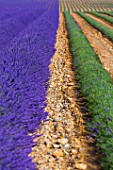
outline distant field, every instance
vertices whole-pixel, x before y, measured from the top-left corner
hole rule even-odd
[[[81,12],[86,11],[112,11],[113,9],[113,0],[107,0],[109,1],[105,0],[60,0],[61,6],[61,11],[67,10],[66,11],[70,9],[70,10],[75,11],[83,11]]]

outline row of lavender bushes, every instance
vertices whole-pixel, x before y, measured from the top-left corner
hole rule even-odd
[[[32,162],[32,158],[28,157],[28,154],[32,151],[32,147],[36,144],[32,140],[37,136],[29,136],[28,134],[36,131],[42,120],[46,119],[48,114],[43,111],[46,105],[45,101],[45,97],[47,89],[46,81],[48,81],[49,73],[48,65],[50,64],[50,59],[53,55],[55,51],[54,46],[56,37],[56,33],[58,26],[58,20],[59,16],[58,7],[59,6],[58,1],[50,0],[49,11],[46,7],[45,11],[39,12],[40,17],[38,17],[38,10],[37,13],[37,20],[30,19],[30,24],[24,25],[20,32],[18,30],[13,39],[10,33],[6,31],[6,38],[7,36],[11,37],[11,41],[6,44],[3,49],[0,46],[0,142],[0,170],[32,170],[36,169],[36,165]],[[16,32],[15,27],[14,27],[8,31]],[[43,6],[43,1],[40,0],[40,4],[38,0],[38,4]],[[34,15],[36,9],[32,9],[32,14]],[[23,19],[26,16],[24,12],[20,15],[23,15]],[[15,18],[15,16],[11,19]],[[20,18],[20,22],[22,21]]]
[[[31,3],[25,3],[27,4],[23,3],[22,4],[22,0],[19,1],[9,0],[10,1],[4,0],[5,1],[1,0],[0,3],[0,23],[4,20],[9,18],[13,17],[13,16],[23,12],[24,11],[31,8],[32,7]]]
[[[25,2],[24,7],[22,6],[16,8],[15,6],[10,9],[10,7],[5,11],[5,8],[3,8],[4,10],[1,11],[2,15],[0,15],[0,48],[2,48],[2,49],[15,37],[21,32],[22,32],[24,28],[28,26],[29,24],[37,19],[46,11],[46,4],[48,4],[47,7],[49,6],[50,2],[51,1],[45,3],[45,0],[41,0],[43,1],[40,3],[39,2],[35,3],[31,1],[26,5],[26,3]],[[45,8],[44,9],[44,4],[45,4]]]
[[[85,98],[85,99],[87,103],[87,107],[88,108],[84,107],[84,111],[88,111],[90,118],[87,119],[87,127],[89,131],[91,131],[92,134],[87,137],[87,139],[91,138],[95,139],[98,150],[97,154],[99,153],[100,158],[99,162],[101,163],[102,169],[107,170],[113,170],[113,82],[111,77],[104,67],[103,66],[99,58],[89,43],[87,39],[80,28],[69,13],[68,12],[64,12],[65,17],[66,21],[66,27],[67,27],[70,46],[71,51],[73,56],[73,65],[75,69],[76,73],[76,78],[79,82],[80,86],[80,90]]]

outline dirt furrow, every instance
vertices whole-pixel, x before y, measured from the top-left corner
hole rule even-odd
[[[34,158],[33,161],[37,163],[37,169],[42,170],[77,170],[75,169],[84,170],[82,169],[91,170],[100,170],[100,167],[98,163],[98,157],[96,156],[95,149],[94,141],[91,137],[89,140],[86,138],[90,133],[85,130],[85,123],[82,117],[83,117],[82,112],[80,112],[79,107],[76,102],[77,100],[76,96],[79,96],[78,89],[79,85],[75,81],[75,76],[74,72],[72,68],[72,57],[69,51],[69,47],[66,28],[65,27],[65,22],[63,14],[60,14],[59,25],[57,36],[57,41],[55,46],[56,50],[55,54],[51,60],[50,69],[50,74],[49,87],[47,93],[47,106],[45,109],[49,114],[48,121],[42,123],[42,127],[36,131],[39,134],[44,134],[33,141],[39,143],[33,149],[31,154],[28,156],[32,156]],[[86,114],[88,113],[83,113]]]
[[[101,62],[105,68],[110,74],[112,77],[113,79],[113,43],[106,38],[98,31],[87,23],[84,19],[77,14],[73,13],[72,14],[72,15],[76,22],[80,27],[90,43],[94,50],[98,55],[101,61]]]
[[[103,19],[100,18],[88,13],[84,13],[87,15],[98,22],[106,26],[111,29],[113,29],[113,25]]]

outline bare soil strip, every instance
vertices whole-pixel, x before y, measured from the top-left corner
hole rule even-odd
[[[33,149],[31,154],[28,156],[32,156],[35,163],[37,163],[37,169],[42,170],[77,170],[75,169],[84,170],[101,170],[98,162],[99,158],[96,155],[94,141],[91,137],[89,140],[86,138],[90,133],[85,130],[85,122],[82,117],[83,117],[82,113],[79,109],[76,96],[79,96],[78,85],[75,81],[75,74],[72,68],[72,57],[69,51],[69,47],[66,28],[65,27],[65,22],[63,14],[60,15],[59,27],[57,33],[57,41],[55,46],[56,50],[55,54],[51,60],[51,63],[49,67],[51,76],[50,76],[48,92],[47,93],[47,106],[45,111],[49,112],[48,121],[42,123],[42,127],[37,130],[37,134],[44,134],[33,141],[39,143]],[[82,110],[83,104],[80,100],[83,99],[79,97],[79,100]],[[83,113],[86,114],[88,113]]]
[[[87,15],[98,22],[106,26],[111,29],[113,29],[113,25],[106,21],[105,21],[102,19],[91,14],[85,13]]]
[[[106,38],[98,31],[87,23],[84,19],[77,14],[73,13],[72,14],[72,15],[75,20],[80,27],[90,43],[94,50],[98,55],[101,61],[101,62],[105,68],[110,74],[112,77],[113,79],[113,43]]]

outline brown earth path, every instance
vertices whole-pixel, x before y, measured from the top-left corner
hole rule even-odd
[[[100,18],[88,13],[84,13],[87,15],[98,22],[106,26],[111,29],[113,29],[113,25],[106,21]]]
[[[33,157],[33,161],[37,163],[37,169],[42,170],[77,170],[75,169],[82,170],[99,170],[101,169],[98,162],[99,159],[95,152],[94,140],[91,137],[89,140],[86,138],[90,133],[85,130],[85,124],[82,113],[78,108],[76,96],[79,96],[78,89],[78,85],[75,81],[75,76],[74,72],[72,68],[72,57],[69,51],[69,47],[66,28],[65,27],[65,22],[63,14],[60,14],[59,27],[57,33],[56,46],[55,44],[56,51],[54,55],[51,60],[50,69],[50,74],[49,87],[47,93],[47,106],[45,110],[49,113],[48,121],[44,122],[42,126],[37,131],[38,134],[44,134],[33,141],[39,143],[33,149],[31,154],[29,156]],[[81,103],[82,108],[83,103]],[[88,113],[83,113],[86,114]]]
[[[112,77],[113,79],[113,43],[106,38],[98,31],[87,23],[84,19],[77,14],[73,13],[72,14],[72,15],[75,20],[80,27],[90,43],[94,50],[98,55],[101,61],[101,62],[105,68],[110,74]]]

